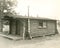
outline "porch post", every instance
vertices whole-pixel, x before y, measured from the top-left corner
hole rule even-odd
[[[23,21],[23,40],[25,40],[25,21]]]
[[[32,38],[31,34],[30,33],[30,19],[28,17],[28,31],[30,39]]]

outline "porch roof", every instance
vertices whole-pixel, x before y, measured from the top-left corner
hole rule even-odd
[[[55,20],[57,19],[53,19],[41,17],[35,17],[29,16],[28,18],[28,16],[16,15],[7,15],[7,16],[15,18],[27,19],[29,18],[30,19],[36,19],[47,20]]]

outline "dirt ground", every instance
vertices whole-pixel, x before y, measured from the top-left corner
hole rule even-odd
[[[31,40],[25,40],[15,41],[15,44],[12,45],[11,48],[60,48],[60,35],[51,35],[53,36],[48,36],[44,37],[34,38]]]
[[[0,48],[60,48],[60,34],[56,34],[58,35],[47,36],[43,37],[34,38],[30,40],[16,40],[18,41],[8,39],[1,36],[0,37]]]

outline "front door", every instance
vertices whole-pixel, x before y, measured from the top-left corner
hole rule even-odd
[[[16,22],[16,35],[20,35],[20,21],[18,19]]]
[[[23,35],[23,25],[21,21],[19,20],[17,20],[16,23],[16,35],[24,36]]]
[[[10,34],[15,35],[16,33],[16,20],[11,20],[10,23]]]

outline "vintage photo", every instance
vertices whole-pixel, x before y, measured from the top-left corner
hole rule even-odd
[[[0,0],[0,48],[60,48],[60,0]]]

